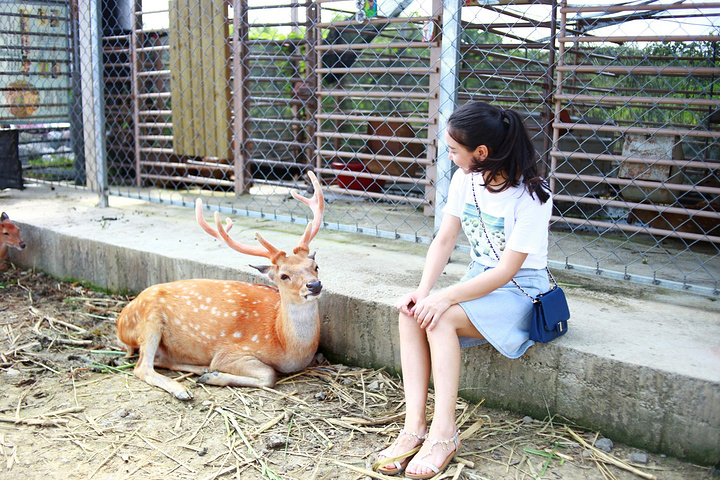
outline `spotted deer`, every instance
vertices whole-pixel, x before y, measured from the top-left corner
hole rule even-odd
[[[199,374],[198,383],[220,386],[274,386],[278,373],[288,373],[303,370],[312,360],[317,350],[320,334],[318,303],[322,288],[314,255],[310,254],[309,245],[321,226],[324,207],[323,195],[316,176],[309,172],[315,191],[311,199],[292,192],[293,197],[309,206],[314,216],[290,256],[273,246],[259,234],[255,234],[260,246],[240,243],[228,235],[233,222],[228,218],[224,227],[216,211],[214,229],[203,219],[201,199],[196,201],[196,219],[204,231],[240,253],[267,258],[272,265],[254,267],[269,278],[275,286],[235,281],[202,279],[184,280],[152,286],[142,292],[124,308],[117,320],[117,337],[129,356],[139,349],[139,356],[134,371],[135,376],[174,395],[177,399],[186,400],[192,399],[192,393],[178,382],[156,372],[154,367]]]
[[[21,237],[19,229],[10,219],[7,213],[3,212],[0,215],[0,271],[3,271],[7,269],[6,256],[10,247],[20,250],[24,249],[27,246]]]

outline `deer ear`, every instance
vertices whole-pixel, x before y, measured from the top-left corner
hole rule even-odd
[[[2,212],[2,214],[0,216],[0,221],[5,221],[9,220],[9,216],[5,213],[7,212]]]
[[[315,258],[316,252],[313,252],[309,254],[308,257],[309,258],[313,260],[315,260]]]
[[[254,268],[263,274],[267,274],[269,269],[273,266],[269,265],[265,265],[261,266],[249,265],[250,267]]]

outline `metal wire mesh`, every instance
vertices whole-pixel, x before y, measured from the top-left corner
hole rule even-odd
[[[5,96],[0,122],[34,134],[18,138],[25,181],[48,180],[86,185],[100,192],[189,205],[200,195],[213,210],[305,223],[306,213],[288,198],[290,188],[306,188],[306,171],[312,169],[322,179],[328,204],[325,227],[417,242],[429,242],[439,219],[452,170],[440,133],[449,111],[469,100],[484,100],[517,110],[524,118],[554,191],[555,209],[551,230],[552,263],[580,271],[717,295],[720,272],[720,181],[718,177],[720,103],[716,91],[719,3],[600,1],[592,5],[541,1],[339,0],[117,0],[78,2],[36,0],[0,9],[0,29],[9,34],[1,44],[9,71],[22,75],[27,20],[42,20],[38,8],[56,8],[63,58],[49,57],[49,44],[38,44],[38,56],[30,55],[32,73],[50,79],[40,61],[56,61],[59,118],[32,117],[7,121],[13,107],[11,82],[33,77],[1,74]],[[102,55],[94,62],[92,23],[84,19],[99,14]],[[29,149],[32,144],[47,145],[52,137],[57,161]],[[102,95],[92,89],[99,75]]]

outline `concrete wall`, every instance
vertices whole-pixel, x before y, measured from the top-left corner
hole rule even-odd
[[[556,414],[594,429],[613,440],[705,464],[720,463],[720,308],[709,298],[644,293],[606,285],[604,289],[566,288],[572,314],[569,334],[551,344],[534,346],[519,360],[509,360],[486,346],[464,350],[460,394],[470,399],[486,399],[486,404],[542,418]],[[76,205],[56,208],[57,198],[44,205],[36,199],[17,203],[12,210],[29,248],[11,252],[13,262],[41,270],[63,279],[80,279],[114,291],[137,292],[154,283],[197,277],[259,281],[260,277],[242,263],[252,262],[200,232],[187,208],[168,214],[164,206],[148,206],[141,213],[126,205],[104,210]],[[402,245],[390,251],[376,241],[353,240],[322,231],[312,246],[317,248],[324,293],[320,303],[323,319],[322,350],[332,360],[365,366],[387,366],[390,371],[399,372],[399,356],[393,300],[418,283],[424,255]],[[288,232],[274,231],[266,235],[284,246],[296,241],[302,227]],[[250,236],[259,222],[237,218],[234,234]],[[464,259],[450,265],[441,282],[452,283],[464,269]],[[102,219],[113,216],[110,226]]]

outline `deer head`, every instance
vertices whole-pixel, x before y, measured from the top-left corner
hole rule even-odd
[[[320,295],[322,285],[318,278],[318,268],[314,258],[314,254],[310,254],[309,245],[320,229],[324,210],[324,199],[319,182],[314,173],[310,171],[309,176],[314,187],[314,195],[308,199],[294,191],[290,194],[297,200],[308,205],[313,214],[313,219],[307,226],[297,245],[293,250],[293,254],[288,256],[285,251],[280,250],[267,241],[256,231],[255,236],[261,246],[253,246],[241,243],[230,237],[228,233],[233,226],[232,219],[226,218],[225,227],[220,220],[219,211],[214,213],[216,228],[211,227],[205,220],[202,214],[202,199],[196,199],[196,220],[205,232],[217,239],[223,241],[232,249],[245,254],[270,259],[271,265],[258,266],[250,265],[265,275],[280,289],[281,294],[293,292],[286,297],[299,303],[310,300]]]

